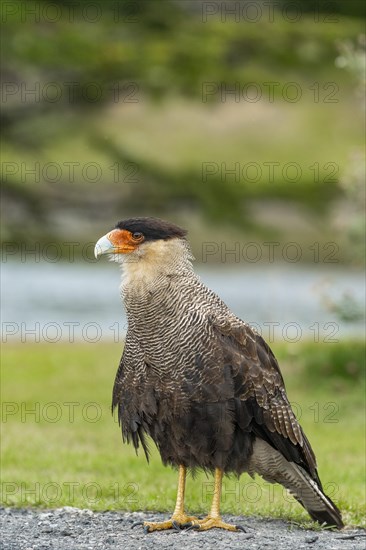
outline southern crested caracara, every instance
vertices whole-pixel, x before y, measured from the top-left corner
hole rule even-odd
[[[222,478],[225,473],[260,475],[269,482],[283,484],[314,519],[330,526],[343,527],[340,511],[322,489],[313,451],[291,408],[277,361],[265,341],[244,322],[235,316],[214,292],[208,289],[194,272],[191,263],[192,257],[185,230],[171,223],[156,218],[133,218],[122,221],[96,244],[95,255],[109,254],[123,266],[121,292],[128,316],[128,329],[123,354],[116,376],[113,392],[113,408],[117,407],[124,441],[132,442],[137,451],[140,443],[148,459],[146,436],[150,436],[157,446],[163,462],[179,468],[178,490],[175,510],[171,518],[161,523],[144,522],[145,531],[187,527],[203,530],[218,527],[233,531],[241,528],[224,522],[220,516],[220,501]],[[200,519],[186,515],[184,508],[185,479],[187,468],[214,472],[215,487],[211,510],[206,518]]]

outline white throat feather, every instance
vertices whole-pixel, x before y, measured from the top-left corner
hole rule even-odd
[[[139,246],[135,251],[126,254],[110,255],[110,260],[120,263],[122,270],[121,289],[127,288],[130,284],[136,287],[142,285],[146,287],[153,283],[157,279],[166,276],[177,275],[181,275],[188,272],[193,272],[192,260],[194,259],[189,244],[185,239],[179,238],[172,238],[165,240],[147,241]]]

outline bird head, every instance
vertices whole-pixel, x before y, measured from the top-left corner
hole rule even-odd
[[[147,217],[140,217],[123,220],[117,223],[116,227],[97,241],[94,251],[96,258],[105,254],[111,255],[112,259],[119,261],[123,263],[130,261],[136,261],[149,253],[167,250],[169,241],[177,240],[184,241],[187,231],[174,224],[157,218]]]

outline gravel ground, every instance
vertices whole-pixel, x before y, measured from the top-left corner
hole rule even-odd
[[[67,507],[54,510],[47,510],[0,508],[1,534],[0,548],[4,550],[82,550],[109,549],[134,550],[173,549],[200,550],[245,548],[245,550],[295,550],[305,549],[314,550],[364,550],[366,545],[365,531],[358,529],[348,529],[341,532],[327,531],[308,531],[300,529],[280,520],[265,520],[251,517],[247,518],[230,516],[225,516],[225,520],[244,526],[247,532],[229,532],[216,529],[199,533],[195,531],[175,531],[155,532],[145,535],[140,526],[131,531],[131,526],[135,521],[167,519],[167,514],[100,512]]]

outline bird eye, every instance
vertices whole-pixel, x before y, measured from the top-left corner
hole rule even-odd
[[[143,236],[144,235],[140,232],[134,232],[132,235],[133,238],[137,240],[141,239]]]

